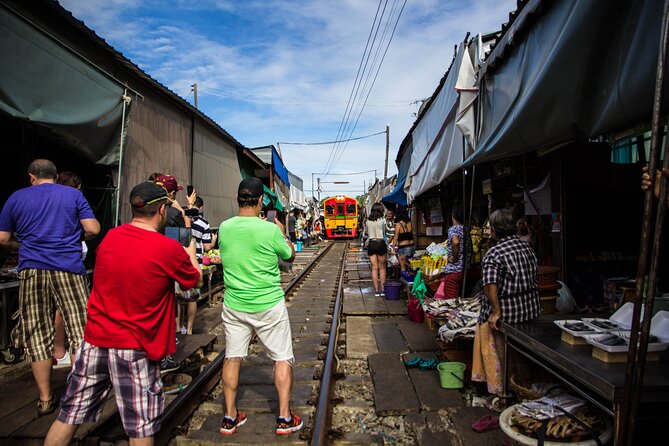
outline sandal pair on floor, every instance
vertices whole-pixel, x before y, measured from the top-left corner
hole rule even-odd
[[[421,358],[420,356],[417,356],[412,359],[406,362],[405,363],[406,368],[418,368],[421,370],[437,370],[438,361],[434,359],[430,358],[430,359]]]

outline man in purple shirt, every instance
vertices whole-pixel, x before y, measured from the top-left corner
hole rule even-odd
[[[25,347],[26,357],[30,362],[40,396],[37,409],[38,417],[53,412],[57,402],[51,391],[51,378],[54,337],[54,314],[57,308],[61,311],[70,342],[70,355],[74,355],[81,342],[86,319],[86,308],[88,293],[85,269],[81,257],[81,239],[89,240],[97,236],[100,231],[100,226],[83,194],[77,189],[55,183],[57,172],[56,167],[50,160],[36,159],[29,165],[28,170],[31,186],[14,192],[5,203],[0,214],[0,246],[10,250],[18,250],[19,258],[18,262],[20,318],[18,327],[19,343]]]

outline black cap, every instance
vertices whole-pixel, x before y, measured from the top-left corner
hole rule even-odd
[[[258,198],[263,195],[264,191],[263,184],[261,180],[255,177],[248,177],[240,182],[238,189],[238,197],[244,199]]]
[[[130,203],[132,207],[137,208],[145,206],[163,200],[169,200],[168,193],[164,187],[160,186],[153,182],[147,181],[134,186],[130,194]]]

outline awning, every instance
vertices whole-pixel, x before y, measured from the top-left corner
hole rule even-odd
[[[387,195],[382,198],[382,202],[385,206],[388,202],[388,204],[392,204],[404,206],[407,206],[407,196],[404,190],[405,179],[402,180],[398,182],[395,188],[391,193]]]
[[[123,102],[124,86],[36,27],[4,7],[0,7],[0,110],[16,118],[39,124],[52,133],[54,137],[63,139],[65,144],[90,161],[110,165],[118,164]]]
[[[415,200],[418,196],[439,184],[460,167],[464,158],[463,147],[463,135],[456,125],[456,120],[459,101],[459,96],[456,86],[465,50],[464,43],[459,46],[456,56],[445,77],[438,92],[412,133],[413,153],[404,188],[409,203]]]
[[[663,2],[657,1],[564,0],[559,2],[530,0],[520,12],[486,62],[480,88],[477,151],[466,160],[466,165],[507,157],[573,140],[627,130],[651,120]]]
[[[404,206],[408,206],[407,196],[404,190],[405,182],[408,171],[411,161],[413,150],[414,149],[410,141],[407,148],[403,153],[398,166],[397,183],[394,189],[388,194],[384,196],[381,201],[385,205],[386,203]]]

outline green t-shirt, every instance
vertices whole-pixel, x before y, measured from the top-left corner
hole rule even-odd
[[[286,260],[291,257],[292,251],[284,236],[276,225],[256,217],[241,217],[237,216],[223,222],[219,230],[219,244],[221,261],[224,269],[225,293],[224,304],[232,310],[249,313],[257,313],[270,309],[285,297],[280,282],[280,275],[277,255]]]

